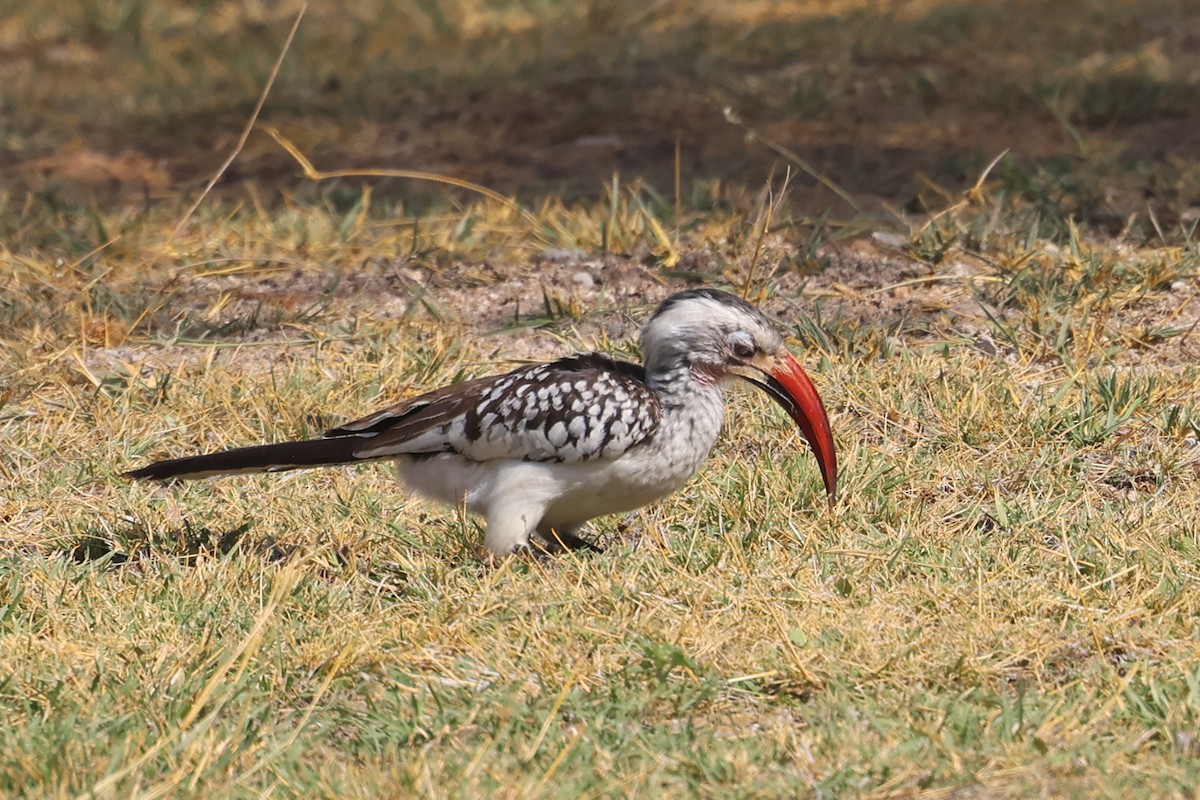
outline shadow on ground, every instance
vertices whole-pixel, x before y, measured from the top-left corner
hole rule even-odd
[[[788,166],[801,173],[793,188],[814,212],[851,213],[846,202],[803,172],[803,162],[868,208],[884,204],[915,209],[971,185],[993,157],[1010,150],[1013,190],[1020,191],[1047,169],[1056,176],[1085,166],[1092,181],[1067,200],[1087,212],[1105,206],[1119,216],[1158,198],[1173,207],[1198,203],[1200,141],[1200,11],[1170,0],[1107,4],[1087,0],[1007,2],[844,2],[497,4],[464,1],[452,4],[350,4],[309,9],[259,123],[281,129],[322,168],[385,167],[435,171],[513,194],[595,196],[615,178],[644,180],[667,196],[673,187],[677,140],[685,188],[718,181],[756,186]],[[300,5],[284,2],[269,11],[219,14],[176,3],[65,4],[52,16],[44,2],[18,5],[0,35],[0,105],[23,110],[0,125],[0,162],[8,192],[68,200],[121,197],[140,201],[197,191],[231,150]],[[260,131],[226,175],[224,186],[269,203],[300,186],[295,163]],[[373,182],[377,196],[416,197],[445,187],[386,180]]]

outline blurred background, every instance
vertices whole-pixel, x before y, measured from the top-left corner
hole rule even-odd
[[[323,192],[337,202],[337,188],[304,183],[294,160],[261,129],[275,126],[321,169],[364,167],[436,171],[533,202],[541,197],[599,198],[616,175],[672,197],[677,149],[683,201],[693,206],[720,203],[722,186],[759,186],[790,167],[792,200],[814,214],[846,215],[934,211],[971,187],[991,161],[1008,152],[990,175],[1001,191],[1113,233],[1147,207],[1165,228],[1187,219],[1200,200],[1200,5],[1182,0],[1003,0],[693,0],[558,2],[547,0],[352,0],[310,5],[251,139],[216,190],[269,206],[296,192]],[[302,2],[173,2],[169,0],[9,0],[0,14],[0,217],[0,234],[16,235],[13,218],[31,205],[141,204],[195,196],[231,150],[249,117]],[[444,187],[391,179],[374,182],[375,196],[418,201]]]

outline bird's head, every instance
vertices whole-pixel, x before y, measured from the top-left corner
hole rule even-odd
[[[828,495],[832,499],[836,496],[837,464],[835,448],[828,418],[817,390],[801,366],[786,348],[782,334],[761,312],[740,298],[721,291],[706,288],[680,292],[666,299],[650,318],[641,335],[641,344],[648,376],[653,381],[687,370],[692,378],[702,383],[725,383],[735,378],[741,378],[763,390],[785,409],[801,429],[816,457]]]

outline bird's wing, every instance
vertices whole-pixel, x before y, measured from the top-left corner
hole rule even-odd
[[[455,452],[477,461],[497,459],[572,462],[615,458],[652,435],[660,418],[659,400],[645,384],[642,367],[591,353],[522,368],[503,374],[444,387],[327,432],[328,437],[362,437],[362,443],[354,450],[358,459]]]

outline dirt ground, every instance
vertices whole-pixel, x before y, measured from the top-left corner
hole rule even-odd
[[[386,178],[312,183],[266,130],[279,130],[319,167],[427,170],[514,196],[529,210],[548,198],[565,204],[602,202],[613,186],[694,218],[735,218],[764,184],[788,173],[788,225],[766,239],[750,293],[785,322],[812,312],[901,334],[972,344],[1013,309],[990,304],[989,284],[1013,274],[964,242],[924,259],[904,237],[926,218],[960,202],[998,156],[985,187],[997,209],[1023,208],[1029,221],[1075,219],[1084,236],[1131,255],[1142,246],[1176,245],[1200,212],[1200,10],[1173,0],[1122,3],[790,0],[549,5],[461,2],[446,5],[354,3],[308,8],[251,136],[214,189],[215,208],[257,208],[264,219],[314,205],[342,215],[370,188],[375,218],[409,217],[475,197],[437,183]],[[63,248],[61,218],[137,227],[140,215],[162,205],[190,202],[233,149],[300,9],[298,2],[203,10],[168,3],[130,8],[44,3],[19,4],[0,24],[0,106],[15,111],[0,122],[0,198],[8,209],[0,228],[14,251],[36,258]],[[173,315],[204,312],[215,327],[259,304],[287,311],[333,302],[335,313],[428,314],[471,331],[525,331],[544,316],[584,344],[598,335],[627,339],[650,306],[688,281],[710,276],[740,286],[750,269],[746,243],[735,247],[684,229],[679,264],[667,269],[644,248],[551,247],[514,256],[502,249],[433,261],[378,253],[328,263],[296,254],[297,269],[250,267],[224,276],[177,270],[170,280],[148,279],[173,299],[154,328],[170,331]],[[1193,281],[1172,281],[1105,307],[1125,331],[1166,325],[1190,331],[1200,317]],[[805,232],[844,224],[860,231],[803,253]],[[1194,359],[1190,332],[1153,349],[1154,358]],[[1148,353],[1129,340],[1119,358],[1137,361]],[[527,355],[510,335],[513,358]]]

